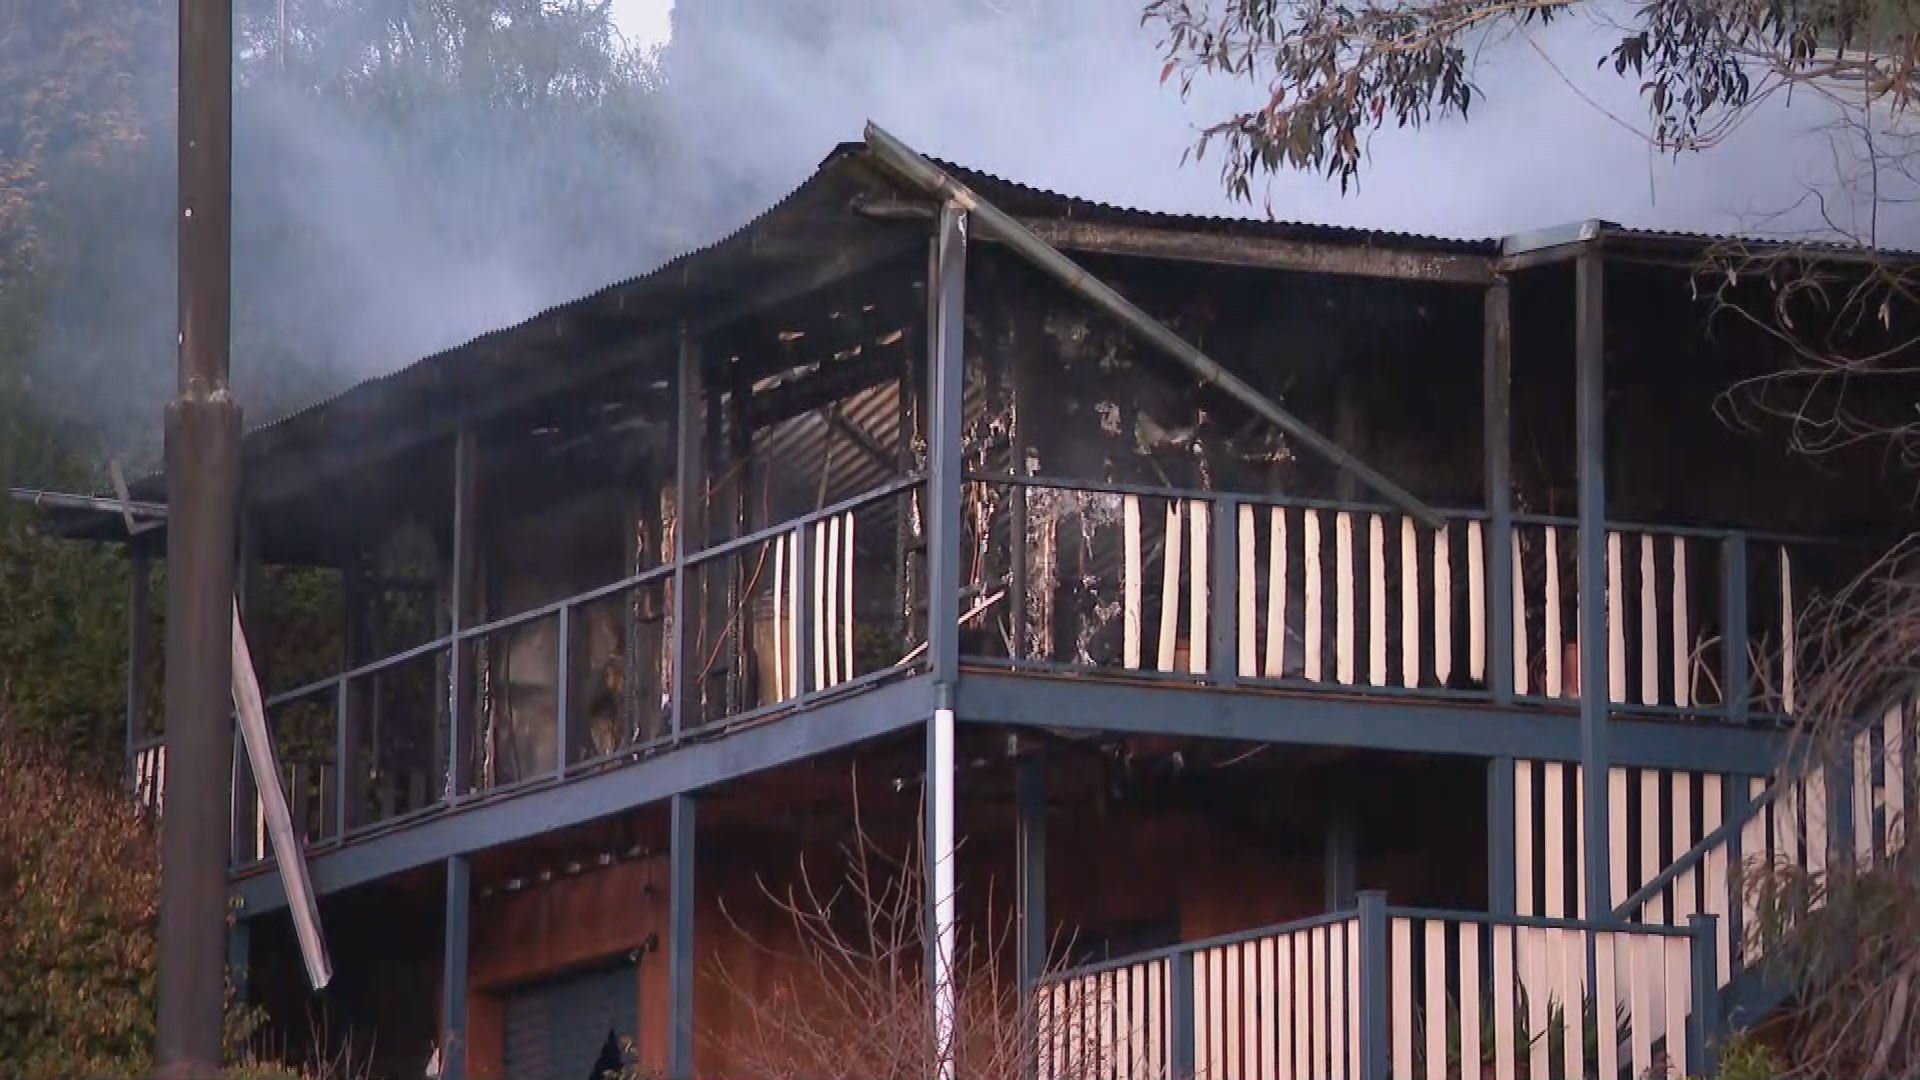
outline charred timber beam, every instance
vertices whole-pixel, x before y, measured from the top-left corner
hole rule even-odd
[[[988,234],[995,236],[1071,290],[1132,328],[1156,347],[1193,372],[1203,383],[1215,386],[1307,448],[1349,473],[1387,500],[1430,528],[1443,528],[1443,519],[1431,508],[1266,397],[1029,230],[900,141],[869,122],[867,129],[867,145],[881,162],[930,195],[961,209]]]
[[[546,354],[545,361],[517,365],[514,379],[488,380],[471,391],[451,387],[420,406],[401,423],[387,423],[381,387],[363,387],[326,409],[326,425],[289,423],[257,433],[247,456],[259,464],[249,474],[249,493],[256,505],[287,499],[351,470],[450,435],[462,422],[476,422],[632,364],[667,361],[678,345],[681,326],[664,317],[651,324],[638,322],[632,335],[581,355],[578,344],[550,340],[536,348],[531,336],[512,336],[510,345],[475,346],[468,352],[505,348]],[[820,290],[900,256],[924,243],[924,235],[905,230],[841,248],[828,258],[780,275],[725,302],[689,314],[684,328],[697,337]],[[341,427],[350,424],[372,435],[358,439],[339,438]],[[312,427],[311,440],[294,437],[294,430]]]
[[[1092,255],[1173,260],[1225,266],[1323,275],[1481,286],[1493,281],[1495,259],[1486,255],[1422,252],[1269,237],[1202,232],[1147,226],[1087,222],[1022,216],[1015,219],[1040,240],[1058,249]],[[920,201],[873,199],[855,205],[858,213],[881,220],[927,220],[935,214],[936,206]]]
[[[863,350],[860,356],[838,361],[821,361],[811,371],[757,392],[747,403],[747,419],[756,428],[768,426],[817,409],[827,404],[868,390],[897,378],[901,365],[902,344],[897,343]]]
[[[825,414],[825,422],[831,430],[845,438],[859,451],[882,469],[891,472],[898,466],[895,455],[889,454],[869,433],[842,415],[837,406],[830,406]]]

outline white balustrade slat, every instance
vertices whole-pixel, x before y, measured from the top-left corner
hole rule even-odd
[[[1188,515],[1192,538],[1188,644],[1189,671],[1196,674],[1207,672],[1209,665],[1210,547],[1210,516],[1208,504],[1199,500],[1189,502]]]
[[[1342,511],[1335,515],[1336,535],[1335,559],[1336,585],[1336,680],[1341,686],[1354,685],[1356,668],[1355,642],[1356,634],[1356,604],[1354,574],[1354,544],[1352,514]]]
[[[1142,523],[1139,496],[1128,494],[1122,498],[1124,559],[1123,568],[1123,665],[1130,670],[1140,669],[1142,661],[1143,576]],[[1026,612],[1020,612],[1019,617],[1024,620]]]
[[[1453,672],[1452,579],[1450,533],[1443,527],[1434,535],[1434,559],[1435,567],[1433,575],[1435,632],[1435,674],[1440,685],[1447,685],[1451,680]]]
[[[1238,570],[1236,578],[1238,594],[1237,635],[1238,657],[1237,671],[1242,678],[1258,677],[1258,629],[1256,621],[1257,596],[1259,583],[1256,577],[1257,556],[1255,522],[1255,507],[1242,503],[1237,509],[1238,545]]]
[[[1402,685],[1408,688],[1419,687],[1421,674],[1419,542],[1416,527],[1411,518],[1402,518],[1400,550],[1400,597],[1401,619]],[[1436,616],[1436,649],[1446,630]],[[1445,592],[1442,579],[1435,577],[1436,600]]]

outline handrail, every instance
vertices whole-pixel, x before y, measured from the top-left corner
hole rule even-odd
[[[1624,929],[1610,920],[1587,920],[1499,914],[1484,912],[1458,912],[1429,908],[1387,907],[1388,917],[1537,930],[1585,932],[1613,932]],[[1628,925],[1623,928],[1634,932],[1644,931],[1651,936],[1690,937],[1692,932],[1686,928],[1664,925]]]
[[[1747,826],[1782,796],[1787,784],[1775,783],[1747,803],[1741,813],[1710,832],[1686,852],[1676,858],[1662,871],[1614,909],[1612,919],[1623,922],[1638,910],[1643,908],[1681,876],[1699,867],[1711,852]],[[1880,720],[1888,710],[1920,689],[1920,678],[1902,684],[1901,689],[1885,695],[1877,708],[1849,726],[1848,735],[1851,739],[1860,729]],[[1851,755],[1842,758],[1851,768]],[[1863,827],[1862,823],[1854,822],[1855,829]],[[1795,762],[1796,769],[1805,763]]]
[[[1347,909],[1280,924],[1261,927],[1143,951],[1058,971],[1036,981],[1039,986],[1072,981],[1092,975],[1172,958],[1178,954],[1203,952],[1210,949],[1230,946],[1272,937],[1346,923],[1358,917],[1358,909]]]
[[[1750,801],[1740,815],[1730,819],[1708,834],[1614,909],[1611,919],[1624,923],[1633,912],[1640,910],[1661,894],[1681,876],[1696,869],[1713,850],[1741,831],[1777,799],[1785,785],[1775,784]]]
[[[558,615],[561,610],[582,606],[615,594],[671,578],[677,563],[669,562],[541,606],[442,635],[397,653],[269,697],[264,704],[269,710],[337,688],[338,684],[360,679],[457,645]],[[750,546],[898,495],[925,482],[923,474],[911,474],[796,518],[688,555],[684,565],[691,567],[714,561]]]
[[[970,470],[963,475],[964,482],[1114,495],[1131,495],[1174,500],[1225,501],[1257,506],[1270,506],[1403,517],[1407,512],[1390,504],[1346,501],[1269,493],[1196,489],[1051,476],[1045,474],[1019,475]],[[1804,535],[1730,527],[1668,524],[1631,520],[1609,520],[1604,524],[1609,532],[1658,535],[1722,541],[1737,536],[1752,542],[1790,546],[1835,548],[1874,547],[1878,542],[1846,537]],[[1511,514],[1510,521],[1515,526],[1542,526],[1576,529],[1578,519],[1551,514]],[[1434,511],[1448,521],[1490,521],[1490,512],[1483,509],[1437,506]]]
[[[1230,501],[1247,505],[1275,506],[1400,517],[1411,517],[1403,508],[1381,503],[1363,503],[1265,493],[1174,488],[1148,484],[1051,477],[1041,474],[1025,476],[976,471],[963,474],[963,482],[1105,494],[1201,501]],[[1488,520],[1487,511],[1437,507],[1434,512],[1446,520]]]

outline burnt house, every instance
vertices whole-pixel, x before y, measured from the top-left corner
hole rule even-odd
[[[1782,363],[1764,333],[1709,327],[1688,280],[1708,240],[1596,224],[1467,242],[1315,226],[1166,216],[1097,204],[932,161],[877,132],[835,151],[788,197],[718,244],[255,429],[244,437],[240,594],[285,798],[303,845],[336,977],[317,999],[306,983],[253,774],[236,752],[232,848],[233,974],[297,1041],[319,1009],[333,1038],[364,1037],[382,1075],[571,1080],[590,1071],[614,1035],[671,1078],[741,1075],[756,1008],[806,985],[766,904],[808,871],[829,878],[855,829],[925,865],[932,944],[1009,920],[991,960],[1029,1007],[1033,1073],[1043,1077],[1640,1077],[1662,1061],[1698,1070],[1759,1002],[1730,869],[1745,855],[1893,857],[1912,788],[1913,713],[1905,700],[1865,723],[1848,769],[1783,770],[1796,691],[1796,616],[1913,524],[1906,493],[1872,453],[1793,456],[1779,431],[1724,421],[1725,391]],[[134,671],[154,666],[144,590],[164,527],[128,534],[117,510],[70,520],[71,533],[126,545],[135,564]],[[133,783],[156,799],[166,746],[152,693],[135,677],[128,716]],[[1562,1016],[1613,1005],[1618,1029],[1567,1038]],[[131,494],[163,502],[159,477]]]

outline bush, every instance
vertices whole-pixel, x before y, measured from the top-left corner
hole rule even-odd
[[[126,793],[94,770],[75,770],[47,744],[8,725],[6,702],[0,701],[0,858],[0,1077],[17,1080],[142,1076],[149,1069],[155,1022],[160,833]],[[234,1075],[256,1078],[306,1076],[253,1060],[244,1047],[265,1018],[258,1009],[229,1008],[227,1059],[239,1062]]]
[[[157,831],[137,813],[131,800],[104,780],[66,768],[57,757],[8,729],[0,705],[0,867],[0,1075],[24,1078],[84,1075],[133,1075],[145,1069],[153,1038],[156,977],[156,929],[159,870]]]

